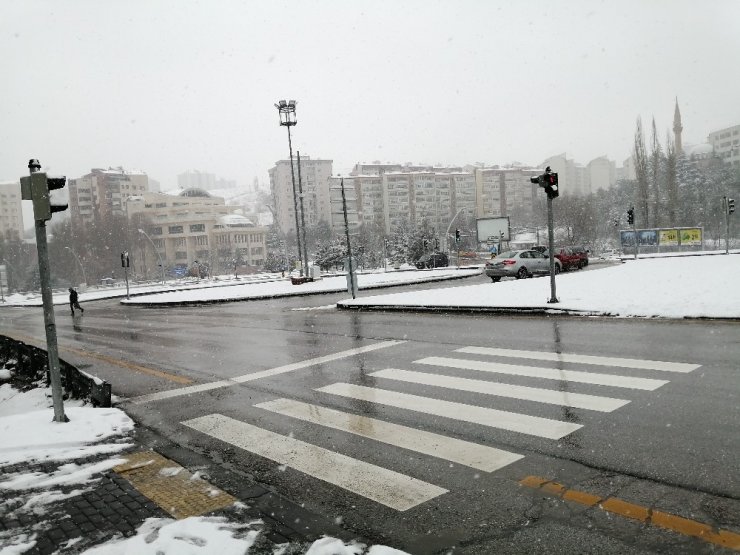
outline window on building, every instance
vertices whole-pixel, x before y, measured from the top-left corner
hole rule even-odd
[[[187,258],[187,252],[183,251],[176,251],[175,255],[176,259],[181,260],[186,260]]]
[[[163,231],[163,228],[161,227],[156,227],[152,228],[151,234],[156,235],[162,235]]]
[[[184,226],[169,226],[168,229],[168,233],[171,234],[180,234],[184,232],[183,227]]]
[[[190,232],[205,232],[205,224],[191,224],[190,227]]]

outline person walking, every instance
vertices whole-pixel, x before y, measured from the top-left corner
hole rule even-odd
[[[82,314],[84,314],[84,310],[79,304],[78,298],[78,294],[75,289],[70,287],[69,290],[69,302],[72,316],[74,316],[74,309],[76,308],[80,310]]]

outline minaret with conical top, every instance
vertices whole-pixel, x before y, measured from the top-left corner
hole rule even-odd
[[[676,99],[675,109],[674,116],[674,122],[673,127],[675,138],[675,150],[676,154],[680,156],[683,152],[682,145],[682,135],[681,137],[682,130],[681,117],[678,105],[677,98]]]

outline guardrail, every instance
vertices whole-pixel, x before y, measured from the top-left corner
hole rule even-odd
[[[34,346],[0,334],[0,365],[11,371],[11,383],[17,388],[23,391],[33,388],[39,381],[44,380],[47,386],[51,383],[48,367],[48,356],[46,351]],[[106,407],[111,407],[111,385],[107,382],[87,373],[60,359],[60,369],[62,385],[66,398],[83,399],[89,401],[93,406]]]

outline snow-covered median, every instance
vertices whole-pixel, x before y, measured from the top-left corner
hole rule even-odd
[[[740,287],[736,284],[740,272],[740,255],[728,255],[632,260],[620,265],[605,268],[559,274],[556,279],[558,303],[550,304],[550,277],[521,280],[505,280],[501,282],[367,297],[339,302],[340,307],[382,307],[490,309],[534,309],[572,311],[618,316],[683,318],[688,317],[740,318]]]

